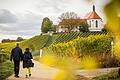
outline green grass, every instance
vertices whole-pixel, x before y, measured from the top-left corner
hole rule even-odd
[[[11,61],[5,61],[7,62],[0,63],[0,80],[4,80],[12,74],[13,74],[13,63],[9,62]]]
[[[57,39],[58,35],[57,33],[56,35],[50,36],[48,41],[45,46],[46,47],[50,46],[52,43],[55,43],[53,42]]]
[[[29,47],[34,50],[38,50],[44,47],[48,41],[50,36],[48,35],[40,35],[36,36],[27,40],[21,42],[20,44],[23,50],[27,47]]]

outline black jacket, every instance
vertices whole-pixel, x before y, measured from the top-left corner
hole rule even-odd
[[[16,47],[12,49],[11,54],[10,60],[12,61],[12,59],[15,60],[19,61],[22,60],[23,57],[22,50],[20,47]]]
[[[24,52],[23,57],[23,68],[29,67],[29,64],[27,62],[28,60],[33,59],[31,52]]]

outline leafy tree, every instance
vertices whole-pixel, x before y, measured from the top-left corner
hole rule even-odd
[[[18,42],[25,40],[21,37],[19,37],[15,40]]]
[[[81,24],[80,19],[63,19],[62,23],[60,24],[65,26],[64,27],[68,29],[68,32],[72,32],[70,31],[75,28],[77,26],[83,25],[81,26],[86,27],[82,29],[88,30],[87,29],[88,25],[86,23],[82,23]]]
[[[16,42],[16,40],[4,39],[3,38],[1,42],[3,43],[12,42]]]
[[[89,25],[86,23],[83,22],[81,23],[80,24],[79,30],[82,32],[88,32],[89,31],[88,27],[89,29]]]
[[[103,27],[102,32],[107,32],[107,30],[108,29],[104,28]]]
[[[64,22],[61,24],[64,25],[67,29],[68,27],[68,32],[71,32],[72,29],[77,26],[80,25],[80,19],[79,21],[80,17],[78,17],[78,15],[74,12],[65,12],[67,13],[62,13],[60,17],[57,17]]]
[[[3,39],[1,42],[3,43],[10,42],[10,39]]]
[[[56,26],[54,25],[52,25],[51,31],[56,32]]]
[[[53,22],[47,17],[46,16],[43,20],[41,28],[42,33],[47,33],[47,32],[52,30],[52,26]]]

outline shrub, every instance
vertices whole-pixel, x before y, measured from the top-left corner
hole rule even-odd
[[[0,52],[0,63],[1,63],[7,60],[8,58],[9,60],[9,56],[6,54],[1,54]]]
[[[9,61],[5,61],[7,62],[0,63],[0,80],[4,80],[8,77],[13,73],[13,64]]]

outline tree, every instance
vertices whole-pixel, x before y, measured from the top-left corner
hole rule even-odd
[[[64,20],[65,25],[68,29],[68,32],[71,32],[72,29],[77,26],[81,24],[80,23],[79,20],[75,19],[68,19]]]
[[[10,42],[10,39],[2,39],[1,43],[2,42],[3,43]]]
[[[61,20],[66,19],[80,19],[80,17],[77,17],[79,16],[75,13],[73,12],[65,12],[67,13],[62,13],[60,17],[57,17]]]
[[[16,40],[4,39],[3,38],[1,42],[3,43],[12,42],[16,42]]]
[[[51,31],[56,32],[56,26],[54,25],[52,25]]]
[[[43,20],[41,28],[42,33],[46,33],[51,30],[52,30],[52,26],[53,22],[47,17],[46,16]]]
[[[88,32],[89,31],[88,27],[89,29],[89,25],[86,23],[83,22],[81,23],[80,24],[79,30],[82,32]]]
[[[18,42],[25,40],[21,37],[19,37],[15,40]]]
[[[62,13],[60,17],[57,17],[61,20],[62,20],[63,23],[60,25],[64,25],[67,29],[68,27],[68,31],[69,33],[72,29],[80,24],[80,19],[79,21],[80,17],[78,17],[78,15],[74,12],[65,12],[67,13]]]
[[[106,28],[107,26],[105,23],[103,30],[102,28],[102,32],[110,32],[110,30]]]
[[[68,29],[68,32],[72,32],[70,31],[76,27],[80,26],[80,25],[82,21],[79,19],[64,19],[63,18],[62,23],[59,24],[62,26],[63,26]]]

